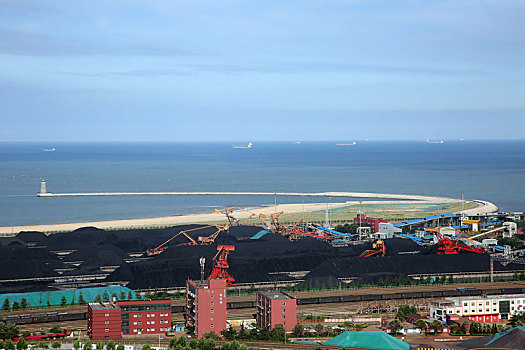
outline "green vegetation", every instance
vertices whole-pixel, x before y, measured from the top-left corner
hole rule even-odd
[[[19,330],[18,326],[12,323],[0,323],[0,339],[4,340],[9,339],[9,340],[15,338],[19,336]]]
[[[396,315],[399,320],[403,321],[405,320],[407,315],[410,314],[417,314],[417,310],[414,306],[410,305],[401,305],[398,307],[398,311]]]
[[[515,236],[508,238],[498,238],[498,244],[501,245],[508,245],[512,247],[514,249],[521,249],[525,248],[525,242],[524,244],[525,235],[515,235]]]
[[[19,350],[23,350],[27,349],[29,344],[27,342],[24,338],[20,338],[16,345],[16,349]]]
[[[51,345],[54,349],[58,349],[61,348],[62,345],[61,342],[57,341],[54,341]]]
[[[221,335],[227,340],[264,341],[272,341],[283,342],[285,338],[285,332],[284,328],[281,324],[277,324],[270,332],[267,329],[256,326],[248,332],[242,325],[239,332],[232,328],[226,329],[228,330],[221,331]]]

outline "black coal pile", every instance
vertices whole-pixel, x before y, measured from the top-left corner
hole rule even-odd
[[[36,249],[24,247],[1,247],[0,250],[1,261],[0,266],[0,279],[14,279],[40,277],[49,277],[58,275],[53,269],[46,264],[46,262],[60,264],[60,262],[56,256],[43,249]]]
[[[47,235],[36,232],[22,232],[16,238],[37,248],[24,248],[2,247],[0,262],[0,279],[51,276],[57,275],[54,269],[70,268],[80,262],[72,271],[63,272],[67,275],[102,274],[101,266],[120,266],[106,278],[108,282],[126,281],[131,288],[183,286],[188,278],[200,279],[199,257],[206,258],[205,277],[211,272],[218,245],[233,245],[236,249],[228,255],[229,273],[240,283],[293,279],[289,272],[310,271],[306,278],[310,281],[324,281],[328,283],[337,283],[337,277],[361,277],[366,280],[372,280],[385,275],[399,275],[469,271],[487,271],[489,262],[487,255],[463,254],[451,256],[439,256],[431,253],[433,248],[428,249],[419,246],[411,240],[400,238],[386,240],[386,257],[358,258],[363,251],[372,248],[372,244],[368,243],[343,247],[334,247],[323,241],[308,237],[292,242],[277,234],[269,233],[256,240],[250,238],[263,229],[253,226],[232,226],[228,232],[220,232],[212,245],[186,245],[192,241],[198,241],[200,237],[208,237],[216,232],[216,228],[199,225],[183,225],[162,229],[134,229],[105,231],[90,226],[70,232]],[[136,262],[125,263],[137,255],[160,245],[182,230],[186,232],[171,240],[162,254],[145,259],[145,255]],[[52,252],[76,250],[60,259]],[[504,268],[500,264],[495,264],[496,269]],[[507,269],[515,268],[507,265]]]
[[[17,234],[16,237],[17,238],[27,243],[27,244],[32,243],[39,243],[47,239],[47,237],[44,233],[36,231],[24,231]]]
[[[375,282],[380,278],[422,274],[443,273],[441,274],[464,272],[487,272],[490,268],[490,258],[488,254],[464,253],[466,254],[446,255],[412,255],[382,256],[362,258],[336,258],[328,259],[310,272],[305,278],[307,285],[323,283],[326,285],[326,279],[329,275],[336,284],[337,282],[337,277],[361,277],[364,282]],[[511,264],[504,266],[497,262],[494,262],[494,270],[506,270],[520,268],[515,264]]]

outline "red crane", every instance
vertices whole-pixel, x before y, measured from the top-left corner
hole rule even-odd
[[[452,240],[448,237],[444,237],[440,232],[439,228],[434,229],[426,229],[426,231],[433,233],[437,237],[439,246],[437,254],[459,254],[460,251],[472,252],[482,254],[487,252],[483,249],[478,247],[470,246],[460,242],[459,240]]]
[[[228,272],[229,265],[227,259],[229,252],[235,250],[235,246],[225,246],[221,245],[217,247],[218,253],[213,257],[214,266],[212,271],[208,279],[225,279],[227,283],[227,286],[235,286],[235,280]]]

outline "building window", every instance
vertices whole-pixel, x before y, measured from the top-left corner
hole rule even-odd
[[[285,319],[286,317],[286,315],[283,315],[282,318]]]
[[[109,324],[109,321],[105,321],[105,324]]]
[[[212,315],[211,318],[212,322],[214,319],[214,317]]]
[[[211,324],[211,328],[214,328],[214,324]]]
[[[211,309],[210,312],[213,313],[214,313],[214,309]]]
[[[151,321],[151,324],[155,324],[155,321]]]
[[[211,297],[212,298],[214,298],[214,294],[212,292]]]
[[[212,300],[211,305],[212,306],[214,306],[214,302]]]
[[[285,313],[286,311],[285,307],[284,309],[283,307],[282,312]]]
[[[109,313],[107,313],[106,312],[105,317],[109,317]]]
[[[109,329],[105,329],[105,332],[109,332]]]
[[[285,306],[286,306],[286,302],[283,302],[282,305]]]

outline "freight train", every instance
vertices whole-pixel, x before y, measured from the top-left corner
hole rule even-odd
[[[521,294],[525,293],[525,288],[516,287],[513,288],[479,289],[475,288],[458,288],[455,290],[440,290],[417,292],[411,292],[384,294],[343,295],[335,296],[328,296],[304,298],[297,298],[297,305],[333,303],[342,303],[366,301],[387,300],[395,300],[425,298],[435,298],[465,296],[496,295],[517,294]],[[7,316],[6,318],[0,317],[0,322],[10,322],[16,324],[45,323],[52,322],[61,322],[87,319],[87,312],[82,312],[78,313],[50,313],[44,314]],[[244,301],[242,302],[227,302],[227,309],[233,309],[256,308],[256,301]],[[185,305],[173,305],[171,308],[172,313],[181,313],[185,312]]]

